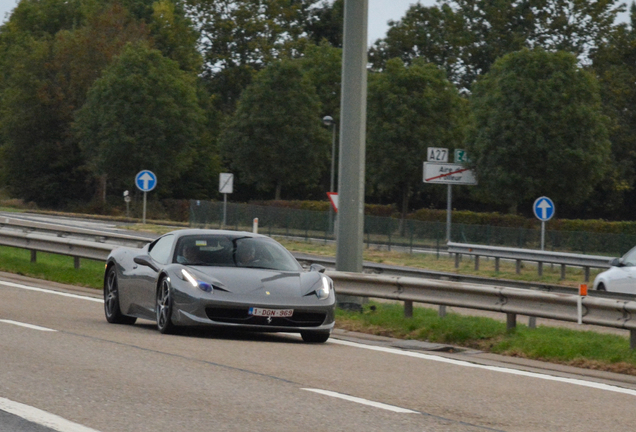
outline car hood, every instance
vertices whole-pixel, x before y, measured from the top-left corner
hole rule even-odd
[[[223,290],[238,294],[258,294],[268,292],[271,297],[300,297],[313,292],[321,287],[321,275],[317,272],[299,272],[262,269],[227,267],[190,266],[185,267],[192,272],[194,277]]]

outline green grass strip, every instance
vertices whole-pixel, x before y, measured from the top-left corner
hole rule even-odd
[[[519,323],[514,331],[508,332],[504,322],[488,318],[468,316],[452,313],[448,313],[444,318],[440,318],[436,309],[419,307],[414,308],[412,318],[405,318],[402,304],[380,303],[372,301],[364,306],[362,313],[337,309],[336,316],[336,326],[349,330],[406,339],[427,341],[477,349],[494,353],[596,369],[627,373],[636,375],[636,351],[629,349],[629,337],[617,335],[542,326],[532,329]]]
[[[81,258],[79,270],[74,268],[74,257],[40,252],[38,251],[35,264],[30,262],[31,255],[29,250],[0,246],[0,271],[8,272],[55,282],[101,289],[103,285],[104,261],[99,261]]]

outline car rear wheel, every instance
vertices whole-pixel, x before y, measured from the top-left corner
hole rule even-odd
[[[113,265],[108,272],[104,282],[104,309],[106,318],[109,323],[120,324],[126,324],[130,325],[136,323],[136,318],[123,315],[121,312],[119,301],[119,292],[116,268]]]
[[[328,340],[330,336],[330,332],[316,331],[305,331],[301,332],[301,336],[304,342],[309,343],[323,343]]]
[[[173,302],[170,284],[167,278],[164,277],[161,281],[157,294],[156,314],[157,318],[157,329],[163,334],[167,334],[174,333],[175,327],[171,320],[172,316],[172,310]]]
[[[603,283],[600,283],[597,288],[597,291],[606,291],[606,288]]]

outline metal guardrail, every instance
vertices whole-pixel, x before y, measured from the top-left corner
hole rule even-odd
[[[337,293],[345,295],[405,301],[405,313],[412,309],[412,302],[451,306],[503,313],[507,315],[507,329],[516,327],[516,316],[521,315],[573,322],[578,322],[577,301],[578,295],[545,292],[498,286],[489,286],[456,282],[431,280],[405,277],[374,275],[355,273],[328,271],[327,273],[334,281]],[[636,318],[636,301],[632,300],[602,298],[598,297],[583,297],[582,302],[583,309],[582,323],[629,330],[630,334],[630,348],[636,348]]]
[[[600,268],[605,269],[610,267],[609,263],[612,258],[605,256],[600,256],[536,250],[501,247],[482,245],[454,243],[448,242],[448,252],[455,255],[455,267],[458,267],[462,255],[470,255],[475,257],[475,270],[479,269],[479,256],[495,258],[495,271],[499,271],[500,259],[514,260],[516,263],[516,271],[519,275],[522,261],[537,262],[538,274],[542,276],[543,263],[554,264],[561,265],[561,279],[565,279],[565,272],[566,266],[579,267],[584,268],[585,274],[585,281],[588,282],[590,278],[590,268]]]
[[[452,306],[503,313],[507,315],[507,328],[516,327],[516,315],[522,315],[566,321],[577,322],[577,297],[570,288],[558,287],[571,292],[560,292],[540,284],[534,284],[534,289],[524,289],[498,285],[516,281],[489,281],[485,278],[468,277],[479,283],[469,283],[452,280],[444,280],[449,274],[368,263],[365,268],[372,271],[401,272],[409,276],[337,272],[326,271],[334,279],[338,294],[405,301],[405,312],[412,311],[413,302],[418,302],[446,306]],[[8,229],[0,229],[0,244],[32,250],[32,261],[38,251],[74,256],[76,267],[79,267],[79,258],[103,260],[111,250],[126,243],[137,248],[153,239],[122,234],[105,234],[98,231],[29,222],[20,221]],[[583,323],[630,330],[630,347],[636,348],[636,319],[636,301],[626,296],[619,298],[593,297],[589,296],[583,299]],[[297,259],[333,266],[333,258],[320,259],[297,253]],[[439,280],[423,278],[424,274],[439,276]],[[94,241],[96,233],[100,235],[100,241]],[[87,236],[92,240],[71,237]],[[5,218],[0,225],[10,224]],[[49,233],[34,232],[35,229]]]

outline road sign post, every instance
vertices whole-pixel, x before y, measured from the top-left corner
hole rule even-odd
[[[555,212],[555,206],[551,199],[547,197],[543,196],[536,199],[533,205],[533,211],[535,215],[541,222],[541,250],[544,250],[545,238],[545,222],[551,219]]]
[[[126,203],[126,218],[129,219],[129,206],[131,199],[131,198],[129,195],[129,191],[127,190],[123,192],[124,200]]]
[[[142,170],[136,175],[135,179],[135,183],[138,189],[140,189],[143,193],[143,216],[142,223],[145,224],[146,222],[146,213],[147,203],[146,196],[147,192],[152,191],[156,186],[157,182],[157,178],[155,174],[151,171],[147,170]]]
[[[220,173],[219,190],[224,196],[223,219],[222,227],[225,228],[227,221],[227,193],[233,193],[233,173]]]

